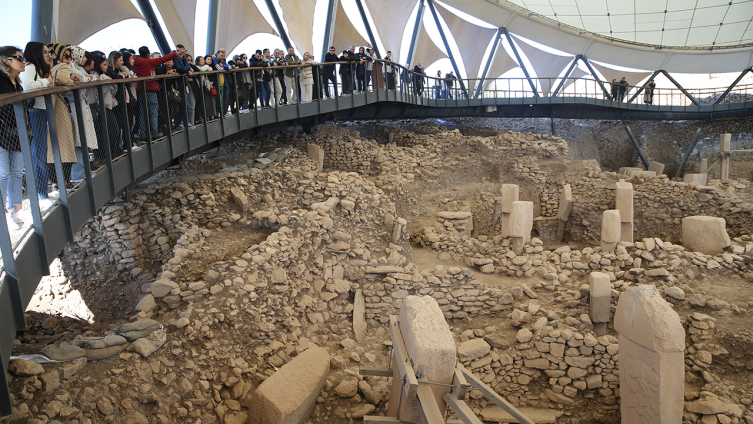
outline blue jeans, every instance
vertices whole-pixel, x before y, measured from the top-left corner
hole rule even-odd
[[[369,85],[370,85],[372,73],[373,71],[366,70],[365,85],[365,91],[368,90]]]
[[[89,161],[88,152],[86,158],[84,159],[82,147],[75,147],[75,154],[77,159],[76,163],[72,165],[71,174],[71,181],[79,181],[85,179],[86,174],[85,173],[84,160]]]
[[[147,105],[142,105],[140,124],[139,131],[140,135],[145,136],[147,132],[147,117],[146,113],[148,113],[148,118],[152,137],[157,137],[158,131],[158,101],[156,92],[147,92],[146,97]],[[148,111],[144,111],[144,106],[147,106]]]
[[[32,108],[29,112],[31,124],[34,135],[31,141],[30,146],[35,178],[35,185],[39,199],[47,199],[48,191],[47,158],[47,142],[48,124],[46,110]]]
[[[22,204],[22,178],[24,169],[22,152],[9,151],[0,147],[0,188],[4,197],[3,201],[7,210],[12,210],[14,206]]]
[[[270,106],[271,94],[271,87],[269,82],[265,81],[263,81],[261,85],[261,100],[262,106]]]

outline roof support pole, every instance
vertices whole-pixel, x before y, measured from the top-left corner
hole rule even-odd
[[[535,84],[532,80],[528,71],[525,65],[522,60],[520,55],[510,35],[508,30],[505,28],[501,28],[508,41],[514,53],[516,59],[519,65],[523,71],[536,98],[540,96],[536,88]]]
[[[364,25],[366,29],[371,45],[375,52],[378,59],[381,59],[381,55],[377,46],[376,41],[366,15],[364,7],[361,0],[356,0],[357,5]]]
[[[588,60],[584,55],[579,55],[576,57],[580,58],[587,67],[589,71],[596,81],[602,90],[604,94],[608,99],[612,99],[610,92],[606,88],[603,83],[597,75],[595,71]]]
[[[284,29],[282,22],[272,1],[273,0],[264,0],[267,6],[275,24],[277,30],[282,40],[285,45],[286,49],[293,47],[287,34]]]
[[[468,92],[466,88],[464,80],[460,76],[459,67],[458,69],[457,63],[451,50],[445,34],[440,21],[439,16],[434,6],[433,0],[428,0],[428,3],[437,27],[439,31],[444,45],[452,64],[454,70],[458,79],[456,80],[459,82],[466,99],[469,98]]]
[[[639,88],[633,96],[629,99],[627,103],[630,103],[637,98],[640,94],[658,75],[661,71],[655,71],[643,86],[639,87]]]
[[[721,97],[714,102],[714,104],[719,104],[731,91],[743,78],[748,72],[753,72],[750,68],[746,68],[737,78],[727,89],[722,95]]]
[[[632,143],[634,148],[638,154],[643,164],[645,169],[648,171],[649,165],[639,145],[632,132],[628,126],[626,121],[623,121],[624,126],[629,137]]]
[[[408,56],[407,61],[409,69],[413,63],[415,57],[421,24],[424,15],[425,7],[424,0],[420,0],[417,12],[416,19],[412,35]]]
[[[218,39],[218,32],[220,9],[222,0],[209,0],[209,8],[207,32],[207,41],[206,54],[214,54],[219,50]]]
[[[571,74],[578,61],[580,60],[578,56],[576,56],[573,60],[570,66],[564,76],[561,78],[560,82],[556,88],[551,96],[552,97],[556,97],[558,93],[562,88],[565,84],[566,80]]]
[[[328,0],[327,14],[324,38],[322,52],[320,59],[323,62],[329,48],[332,44],[334,31],[334,24],[336,15],[338,0]]]
[[[165,55],[173,50],[168,43],[164,33],[149,0],[137,0],[140,9],[143,15],[146,18],[146,22],[149,27],[158,46],[162,54]]]
[[[678,178],[683,175],[684,169],[690,156],[692,153],[700,137],[702,131],[704,127],[708,121],[703,121],[699,127],[696,131],[694,138],[689,147],[686,153],[680,166],[676,172],[675,177]]]
[[[478,98],[482,90],[486,80],[489,76],[489,72],[491,72],[491,67],[495,59],[499,49],[501,45],[501,40],[502,30],[503,29],[499,28],[496,33],[494,39],[493,46],[482,73],[481,79],[478,83],[474,94],[474,98]],[[471,77],[476,77],[474,76],[468,76]]]
[[[699,102],[676,81],[667,71],[663,70],[659,71],[664,74],[675,86],[679,89],[692,101],[694,105],[699,105]]]
[[[31,41],[41,42],[47,44],[52,42],[53,24],[53,0],[32,0],[32,14],[31,33],[30,35]]]

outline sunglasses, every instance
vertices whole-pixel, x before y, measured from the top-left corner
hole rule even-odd
[[[63,56],[62,57],[66,59],[70,59],[71,58],[71,54],[63,54]]]
[[[22,55],[16,55],[12,56],[9,56],[6,58],[11,59],[16,59],[20,61],[21,62],[26,62],[26,58]]]

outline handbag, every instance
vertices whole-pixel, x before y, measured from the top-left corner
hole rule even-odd
[[[179,103],[181,100],[180,93],[178,89],[172,86],[168,92],[168,95],[170,102],[175,103]]]
[[[212,96],[217,96],[218,94],[217,89],[216,87],[212,87],[209,91],[209,94]]]

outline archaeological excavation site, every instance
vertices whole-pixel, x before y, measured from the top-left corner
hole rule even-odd
[[[701,127],[697,145],[689,147],[700,122],[660,121],[630,123],[648,166],[636,152],[620,121],[556,120],[558,137],[551,135],[550,119],[455,118],[444,120],[340,121],[306,127],[290,127],[231,142],[187,159],[127,189],[89,220],[58,255],[26,311],[26,328],[17,332],[7,375],[13,410],[0,423],[251,424],[499,423],[550,424],[753,424],[753,163],[748,155],[728,152],[753,149],[750,118],[721,121]]]

